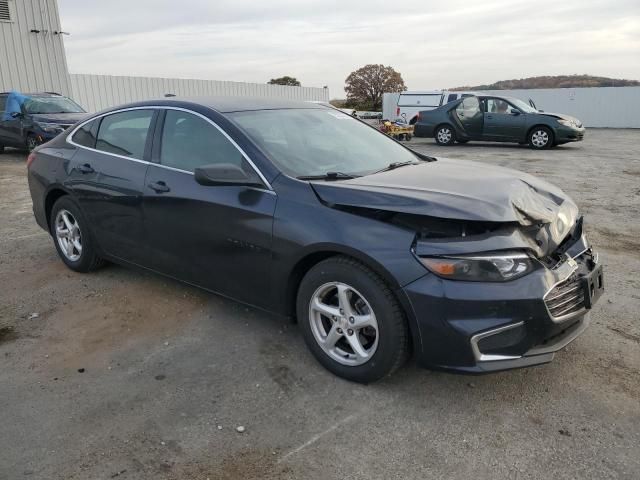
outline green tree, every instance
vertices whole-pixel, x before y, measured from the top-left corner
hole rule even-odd
[[[345,90],[347,94],[347,101],[350,106],[356,106],[361,109],[378,110],[382,108],[382,93],[401,92],[407,89],[402,78],[400,73],[396,71],[391,67],[380,64],[370,64],[364,66],[353,72],[345,79]]]
[[[286,76],[285,76],[273,79],[266,83],[276,85],[297,86],[301,86],[301,83],[294,77]]]

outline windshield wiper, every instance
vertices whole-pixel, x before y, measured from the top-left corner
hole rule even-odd
[[[416,165],[420,163],[417,161],[412,161],[414,160],[410,161],[398,162],[394,162],[390,163],[387,167],[376,171],[372,173],[374,174],[392,170],[401,167],[409,165]]]
[[[336,172],[332,171],[324,174],[319,175],[299,176],[298,175],[297,179],[304,180],[333,180],[352,179],[357,177],[356,175],[352,175],[341,172]]]

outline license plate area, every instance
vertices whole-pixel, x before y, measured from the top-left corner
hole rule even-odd
[[[583,288],[585,307],[589,309],[596,303],[604,291],[604,282],[602,265],[597,265],[589,274],[584,276],[581,280]]]

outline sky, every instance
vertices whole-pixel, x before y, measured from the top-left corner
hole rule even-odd
[[[329,87],[331,98],[345,98],[344,81],[350,72],[369,63],[379,63],[393,67],[400,72],[410,90],[434,89],[491,83],[500,80],[542,75],[585,74],[640,80],[640,1],[636,0],[526,0],[447,1],[311,0],[113,0],[104,1],[58,0],[63,30],[71,34],[64,38],[69,69],[74,73],[191,78],[264,83],[272,78],[287,75],[296,77],[304,86]]]

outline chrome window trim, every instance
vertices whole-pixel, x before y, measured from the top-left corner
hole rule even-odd
[[[154,106],[146,106],[128,107],[100,114],[84,121],[77,126],[66,138],[66,142],[78,148],[82,148],[91,151],[150,165],[155,165],[167,169],[193,175],[194,173],[189,171],[167,166],[157,163],[104,151],[78,144],[73,141],[73,137],[77,131],[86,124],[90,122],[109,115],[128,111],[139,110],[173,110],[182,111],[196,116],[201,118],[209,123],[222,133],[225,138],[240,152],[242,156],[251,166],[263,182],[267,188],[265,189],[255,188],[257,189],[275,194],[270,183],[246,153],[222,128],[209,118],[197,112],[182,107],[168,106]]]
[[[524,320],[517,323],[504,326],[480,333],[477,334],[471,337],[470,343],[475,359],[480,362],[507,360],[512,360],[521,358],[521,356],[500,355],[488,354],[483,354],[478,347],[478,342],[482,339],[502,332],[510,329],[517,328],[524,325]]]

